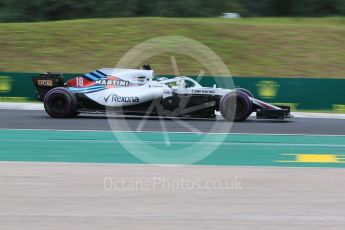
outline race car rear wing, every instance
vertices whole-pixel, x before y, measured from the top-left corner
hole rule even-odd
[[[36,89],[36,99],[39,101],[44,101],[44,98],[47,93],[52,89],[58,87],[63,87],[65,83],[65,81],[62,73],[53,73],[47,72],[49,73],[43,73],[36,77],[33,77],[32,80]]]

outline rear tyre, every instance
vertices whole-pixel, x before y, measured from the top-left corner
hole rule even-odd
[[[239,91],[235,92],[231,92],[223,97],[220,102],[220,112],[223,118],[227,120],[228,121],[233,121],[238,122],[246,120],[251,113],[252,111],[252,104],[248,96],[245,94]]]
[[[58,118],[67,118],[74,117],[78,115],[77,108],[77,101],[75,95],[66,89],[61,87],[59,87],[51,90],[47,93],[44,99],[44,106],[46,111],[51,117]]]

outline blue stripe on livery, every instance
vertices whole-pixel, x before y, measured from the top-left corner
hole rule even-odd
[[[69,90],[76,93],[88,93],[104,90],[106,89],[105,86],[91,86],[93,87],[81,88],[69,87]]]
[[[91,73],[93,76],[103,79],[106,78],[106,75],[103,74],[103,75],[99,73],[96,71],[95,71]]]
[[[84,78],[85,78],[90,81],[94,81],[94,80],[90,78],[85,75],[81,76]]]
[[[92,81],[97,81],[98,79],[98,78],[88,73],[89,74],[85,74],[84,77],[85,77]]]
[[[102,85],[95,85],[97,86],[92,86],[83,88],[73,87],[68,87],[72,90],[85,90],[99,88],[104,88],[104,86]]]
[[[78,93],[92,93],[100,91],[105,90],[105,88],[101,88],[99,89],[95,89],[91,90],[81,91],[75,92]]]
[[[105,77],[107,76],[107,75],[99,70],[95,71]]]
[[[89,74],[97,78],[98,79],[102,78],[101,77],[93,72],[89,73]]]

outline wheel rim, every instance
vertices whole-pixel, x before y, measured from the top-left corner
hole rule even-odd
[[[60,95],[56,95],[51,99],[50,106],[53,113],[60,114],[65,112],[66,110],[66,98],[64,96]]]

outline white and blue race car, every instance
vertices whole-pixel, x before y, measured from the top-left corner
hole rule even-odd
[[[216,111],[219,111],[223,118],[229,121],[243,121],[247,119],[252,112],[256,112],[258,119],[282,119],[292,117],[290,113],[290,108],[286,106],[275,106],[256,99],[250,91],[240,88],[228,89],[205,87],[201,86],[198,82],[191,78],[182,76],[169,79],[165,78],[156,78],[149,65],[145,65],[143,69],[127,69],[105,68],[94,71],[74,78],[66,82],[61,73],[44,73],[33,79],[36,89],[36,95],[38,100],[43,101],[46,112],[52,117],[57,118],[65,118],[74,117],[81,113],[106,113],[110,111],[116,113],[122,114],[160,116],[177,117],[201,117],[212,118],[216,117]]]

